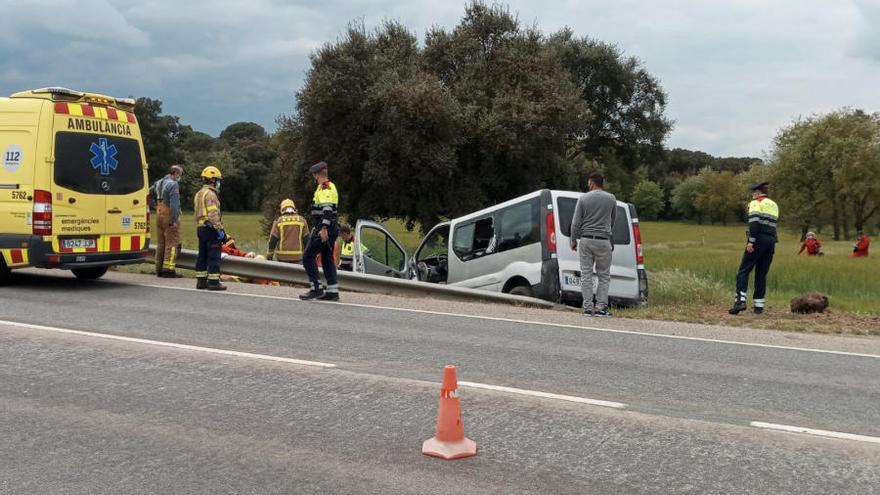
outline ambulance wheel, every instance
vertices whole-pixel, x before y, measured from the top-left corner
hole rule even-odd
[[[108,267],[95,267],[93,268],[87,268],[73,269],[71,270],[76,277],[81,280],[92,280],[97,279],[101,277],[108,271]]]
[[[11,271],[6,265],[4,260],[2,256],[0,256],[0,286],[8,285],[11,281]]]

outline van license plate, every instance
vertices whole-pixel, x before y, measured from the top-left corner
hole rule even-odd
[[[581,284],[579,276],[573,272],[563,272],[563,281],[564,285],[571,285],[580,287]]]
[[[96,248],[96,239],[62,239],[62,247],[65,249],[76,249],[81,248],[88,249],[92,249]]]

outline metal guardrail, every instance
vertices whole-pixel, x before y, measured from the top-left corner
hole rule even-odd
[[[559,306],[551,302],[540,299],[475,289],[471,289],[395,278],[340,271],[338,275],[340,287],[349,291],[411,297],[430,297],[443,300],[498,303],[543,308],[554,308]],[[308,277],[302,265],[227,256],[221,262],[221,270],[223,274],[255,279],[263,279],[289,283],[308,285]],[[175,263],[181,268],[194,269],[198,252],[191,250],[181,250]],[[154,248],[149,249],[154,255]]]

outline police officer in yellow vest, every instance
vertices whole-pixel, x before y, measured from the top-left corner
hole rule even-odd
[[[270,232],[268,247],[267,259],[291,263],[300,263],[303,258],[303,248],[307,239],[308,225],[305,219],[297,212],[294,201],[290,199],[285,199],[280,204],[280,216],[274,220]]]
[[[327,162],[321,162],[310,167],[310,172],[317,183],[317,187],[313,197],[311,212],[314,227],[311,232],[304,256],[303,263],[309,278],[311,287],[308,292],[299,296],[303,300],[321,299],[319,300],[338,301],[339,297],[336,267],[333,260],[333,250],[338,234],[338,193],[335,185],[329,180]],[[320,253],[323,271],[327,283],[326,288],[322,290],[316,259]]]
[[[226,290],[225,286],[220,283],[220,271],[221,245],[226,239],[226,234],[223,226],[218,193],[222,176],[220,170],[213,166],[207,166],[201,173],[203,186],[196,194],[194,200],[194,207],[199,249],[196,265],[197,289],[220,290]]]
[[[755,272],[755,278],[753,298],[753,307],[754,313],[759,314],[763,313],[765,305],[766,279],[774,254],[777,241],[777,224],[779,216],[779,210],[777,204],[768,197],[769,182],[761,182],[751,187],[753,200],[748,206],[748,219],[749,225],[748,240],[737,276],[735,302],[729,313],[735,315],[747,308],[747,295],[749,274],[754,268]]]

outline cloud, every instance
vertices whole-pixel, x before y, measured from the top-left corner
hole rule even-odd
[[[213,0],[0,0],[5,25],[15,28],[0,30],[0,93],[58,84],[123,96],[147,96],[163,100],[164,110],[213,135],[235,120],[255,121],[272,130],[276,116],[294,111],[293,97],[310,65],[308,55],[323,43],[337,40],[352,20],[362,20],[369,29],[379,26],[386,19],[399,20],[421,38],[430,26],[454,27],[460,20],[466,2],[378,0]],[[880,110],[880,95],[874,88],[880,75],[880,32],[872,28],[880,23],[880,5],[874,0],[774,0],[730,0],[723,2],[683,0],[509,0],[510,8],[525,26],[535,24],[547,34],[569,25],[576,33],[616,44],[627,54],[638,57],[661,82],[669,97],[668,114],[677,124],[667,143],[727,155],[758,155],[769,146],[776,129],[797,117],[845,106]]]

